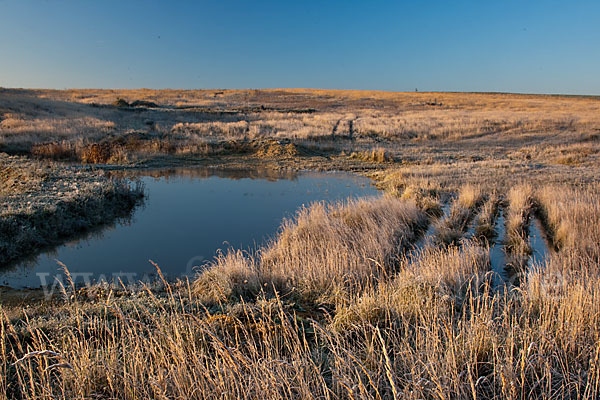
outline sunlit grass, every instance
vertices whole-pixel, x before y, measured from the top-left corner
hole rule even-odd
[[[154,154],[221,154],[217,151],[239,151],[276,159],[301,159],[300,146],[335,139],[342,159],[356,162],[359,168],[378,166],[373,176],[389,194],[380,198],[311,204],[286,221],[270,243],[252,254],[234,250],[220,254],[190,282],[157,282],[155,287],[94,287],[83,291],[67,287],[62,297],[36,304],[0,305],[0,398],[108,398],[131,399],[164,398],[305,398],[406,399],[503,398],[596,398],[600,397],[600,193],[597,187],[598,101],[594,99],[505,95],[352,92],[348,91],[140,91],[92,91],[47,92],[44,99],[21,95],[10,108],[21,108],[23,115],[3,114],[0,142],[5,147],[35,144],[40,157],[90,157],[89,162],[111,162]],[[510,283],[495,287],[488,244],[497,229],[499,209],[506,219],[506,237],[493,238],[506,248]],[[128,116],[109,107],[117,95],[129,102],[139,99],[155,102],[162,107],[213,107],[216,111],[168,111],[164,116],[139,111]],[[551,248],[548,258],[531,266],[529,223],[539,217]],[[6,184],[2,193],[16,193],[21,180],[33,187],[42,181],[36,171],[0,170]],[[79,120],[99,125],[89,131],[62,130],[75,110]],[[81,119],[92,108],[95,120]],[[325,156],[334,159],[338,153],[330,150]],[[40,111],[31,104],[50,107]]]

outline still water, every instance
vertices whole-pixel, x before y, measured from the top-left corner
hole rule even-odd
[[[154,261],[168,278],[172,278],[193,274],[194,270],[211,260],[218,252],[229,248],[251,250],[264,243],[277,232],[283,218],[292,217],[298,208],[319,200],[334,201],[353,197],[374,196],[378,193],[367,178],[344,173],[282,173],[251,171],[234,171],[207,169],[179,169],[170,170],[135,172],[145,185],[147,196],[143,205],[135,209],[129,220],[115,222],[63,245],[43,252],[0,271],[0,284],[18,288],[50,285],[64,277],[57,262],[65,264],[78,284],[118,278],[127,283],[152,279],[156,269],[148,260]]]

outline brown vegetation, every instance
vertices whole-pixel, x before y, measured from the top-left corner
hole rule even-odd
[[[184,282],[166,286],[165,292],[131,288],[96,292],[95,301],[74,292],[50,317],[41,305],[25,311],[11,308],[1,310],[0,393],[7,397],[44,398],[51,396],[68,397],[151,398],[160,397],[203,398],[231,397],[242,398],[388,398],[596,398],[599,394],[599,273],[597,261],[600,210],[597,191],[548,186],[534,192],[521,185],[507,194],[511,216],[523,215],[533,195],[541,202],[565,245],[560,252],[552,255],[545,268],[530,271],[517,290],[495,292],[490,284],[488,248],[468,239],[460,246],[424,248],[414,259],[400,257],[406,244],[416,239],[412,231],[424,219],[413,203],[388,197],[373,201],[364,200],[336,205],[315,204],[284,224],[277,240],[254,257],[238,252],[223,253],[191,286]],[[471,208],[487,196],[484,212],[497,197],[470,186],[460,194],[454,206]],[[572,226],[581,210],[587,210],[593,223]],[[548,194],[561,192],[562,212],[558,213]]]
[[[349,157],[369,162],[380,163],[393,162],[394,158],[386,149],[381,147],[377,147],[370,150],[361,151],[357,152],[353,152]]]
[[[497,192],[493,191],[483,205],[475,223],[474,234],[476,240],[490,242],[495,239],[495,225],[500,205],[500,200]]]
[[[108,164],[157,156],[208,157],[214,162],[231,153],[242,155],[245,169],[254,157],[267,166],[378,168],[372,175],[388,196],[334,204],[318,203],[299,211],[293,219],[286,220],[272,242],[254,254],[232,251],[221,254],[191,282],[158,282],[156,287],[95,287],[84,293],[66,287],[64,299],[12,307],[0,305],[0,398],[366,398],[448,399],[455,398],[599,398],[600,392],[600,283],[599,98],[451,93],[397,93],[303,90],[259,91],[2,91],[0,145],[4,150],[30,152],[40,157],[70,158]],[[25,193],[46,182],[48,171],[37,164],[39,170],[0,169],[7,193]],[[543,262],[530,265],[530,218],[539,218],[554,250]],[[511,281],[496,288],[489,244],[493,240],[506,248]],[[97,129],[64,130],[67,121],[94,124]],[[506,237],[494,237],[501,211],[506,219]],[[126,105],[110,105],[119,97]],[[422,240],[424,231],[436,240]]]
[[[531,248],[528,241],[530,218],[531,220],[534,205],[533,202],[533,190],[531,186],[524,184],[511,188],[508,194],[508,209],[506,217],[506,228],[507,234],[506,247],[511,259],[510,264],[514,269],[523,270],[526,266],[528,257],[531,253]]]
[[[436,223],[436,240],[440,243],[446,245],[457,244],[467,229],[483,199],[483,195],[480,187],[471,185],[466,185],[461,190],[457,199],[452,205],[448,214],[441,220]]]
[[[321,162],[329,162],[329,156],[354,154],[354,160],[378,163],[397,161],[410,165],[427,163],[444,167],[477,161],[490,174],[495,168],[520,167],[530,170],[535,164],[540,174],[568,171],[574,167],[588,167],[599,163],[600,98],[586,97],[458,93],[398,93],[308,90],[227,90],[215,98],[214,91],[134,90],[113,91],[101,90],[75,90],[67,91],[3,89],[0,93],[0,151],[35,154],[40,157],[67,158],[117,164],[138,162],[158,157],[212,157],[227,154],[255,154],[247,149],[250,143],[273,140],[286,140],[297,146],[324,146],[331,149]],[[95,143],[107,148],[101,157],[85,157]],[[242,143],[231,147],[230,142]]]

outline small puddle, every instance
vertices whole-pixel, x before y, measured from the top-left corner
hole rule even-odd
[[[507,286],[518,285],[522,277],[517,273],[508,271],[506,267],[506,254],[504,244],[505,226],[504,215],[500,209],[495,228],[496,236],[494,244],[490,250],[490,256],[491,268],[494,273],[493,287],[499,289]],[[529,226],[529,243],[532,250],[532,253],[528,260],[527,269],[528,270],[537,265],[541,265],[545,263],[550,252],[546,239],[542,232],[542,227],[540,221],[536,218],[532,217]]]
[[[532,252],[528,262],[528,269],[535,265],[541,265],[545,263],[550,253],[547,241],[542,229],[541,222],[536,218],[532,218],[532,219],[529,225],[529,241]]]
[[[478,223],[479,215],[477,215],[472,218],[471,217],[471,222],[469,223],[468,228],[463,236],[464,239],[467,240],[473,239],[475,235],[475,229]]]
[[[56,279],[63,277],[55,260],[59,260],[66,265],[78,284],[102,280],[111,281],[119,277],[125,284],[154,279],[155,268],[147,260],[155,261],[167,277],[172,278],[193,274],[195,269],[213,258],[219,249],[254,249],[276,234],[283,218],[293,216],[298,208],[316,201],[336,201],[354,197],[375,196],[379,193],[367,178],[346,173],[278,173],[270,171],[246,171],[199,168],[187,169],[118,172],[127,177],[135,176],[145,184],[147,195],[144,206],[137,208],[129,220],[117,222],[65,244],[31,257],[27,260],[0,269],[0,284],[17,288],[52,285]]]
[[[492,284],[495,289],[502,287],[510,281],[510,277],[506,269],[506,255],[504,243],[505,235],[506,232],[505,221],[502,208],[499,208],[494,228],[495,232],[495,236],[492,247],[490,249],[490,259],[491,269],[493,273],[493,280]]]

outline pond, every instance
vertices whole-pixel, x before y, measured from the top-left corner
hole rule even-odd
[[[155,262],[169,279],[193,274],[195,270],[214,258],[219,250],[235,249],[252,250],[265,243],[276,234],[283,218],[293,217],[298,208],[316,201],[335,201],[352,197],[373,196],[379,194],[367,178],[346,173],[332,172],[281,173],[262,171],[217,170],[204,168],[130,172],[125,174],[131,178],[133,174],[144,183],[147,195],[144,204],[136,209],[128,220],[112,223],[82,237],[36,255],[0,271],[0,284],[17,288],[46,286],[56,284],[57,280],[66,281],[57,260],[67,266],[77,285],[96,281],[121,279],[125,283],[153,280],[156,269],[149,260]]]

